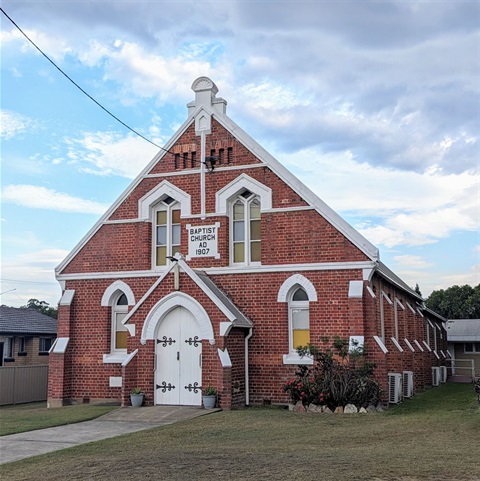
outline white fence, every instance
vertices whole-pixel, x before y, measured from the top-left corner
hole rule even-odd
[[[0,405],[16,404],[41,401],[47,400],[48,386],[48,365],[46,366],[28,366],[6,367],[0,367]]]
[[[455,378],[462,378],[467,382],[471,382],[475,381],[475,365],[474,360],[468,359],[451,359],[447,361],[447,368],[449,371],[449,375]]]

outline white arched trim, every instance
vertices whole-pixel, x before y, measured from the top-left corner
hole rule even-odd
[[[117,280],[110,285],[105,291],[102,297],[101,306],[110,306],[112,303],[112,297],[119,291],[123,292],[126,295],[128,304],[130,306],[135,304],[135,298],[133,293],[130,287],[123,281]]]
[[[202,305],[192,297],[182,292],[173,292],[162,299],[153,307],[147,316],[142,330],[141,339],[141,343],[145,344],[147,340],[154,340],[157,333],[158,327],[161,323],[163,319],[169,312],[178,307],[183,307],[189,311],[193,315],[200,327],[201,338],[206,339],[213,343],[214,339],[214,334],[212,325],[209,317]]]
[[[169,196],[180,203],[181,215],[183,217],[187,217],[191,215],[191,196],[179,188],[165,180],[158,185],[144,196],[138,201],[139,207],[139,218],[148,220],[150,217],[150,208],[164,197]]]
[[[246,189],[258,196],[260,199],[260,207],[261,211],[271,210],[272,206],[272,191],[271,189],[245,174],[242,174],[216,193],[216,213],[218,214],[227,215],[229,203],[232,199],[234,197],[239,194],[242,190]]]
[[[309,301],[317,301],[317,294],[315,289],[313,285],[307,278],[300,274],[294,274],[285,280],[279,290],[277,300],[279,302],[288,302],[289,298],[289,294],[291,293],[293,287],[298,286],[302,287],[306,292],[308,296]]]

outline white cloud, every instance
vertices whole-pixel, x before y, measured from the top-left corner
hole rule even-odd
[[[394,256],[394,260],[396,264],[402,267],[424,268],[432,266],[432,264],[424,260],[421,256],[413,255],[397,255],[399,256]]]
[[[477,175],[472,172],[445,175],[440,172],[418,173],[371,166],[358,163],[350,152],[324,155],[312,148],[293,155],[282,155],[285,164],[323,200],[338,212],[343,212],[354,219],[360,219],[355,226],[365,237],[375,244],[390,247],[401,245],[421,245],[432,244],[456,231],[474,231],[479,229],[478,204],[479,181]]]
[[[44,187],[32,185],[7,185],[2,190],[2,201],[12,203],[29,208],[35,208],[46,209],[63,212],[93,214],[103,214],[109,206],[101,203],[76,197]]]
[[[56,306],[61,294],[61,290],[59,284],[55,281],[54,269],[67,255],[68,251],[60,249],[41,249],[31,252],[21,253],[7,259],[3,258],[2,271],[2,278],[7,280],[2,281],[2,291],[16,289],[2,296],[2,303],[13,306],[17,306],[26,305],[29,299],[34,298],[48,302],[51,306]]]
[[[66,139],[69,148],[68,157],[71,163],[77,166],[80,171],[96,175],[117,175],[128,178],[135,178],[154,156],[158,153],[159,149],[138,136],[130,135],[124,137],[112,132],[97,132],[93,133],[84,133],[81,139]]]
[[[17,135],[22,133],[32,126],[33,121],[27,117],[18,113],[7,110],[0,110],[0,137],[6,140],[11,139]]]

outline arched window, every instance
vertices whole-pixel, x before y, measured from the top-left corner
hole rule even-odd
[[[128,312],[128,303],[126,295],[121,290],[113,300],[112,309],[112,322],[111,353],[127,353],[127,342],[128,330],[122,322]]]
[[[302,346],[307,346],[310,342],[309,304],[309,299],[306,291],[301,287],[293,288],[289,302],[289,338],[290,352],[296,352],[297,349]]]
[[[181,211],[180,204],[171,197],[167,196],[155,206],[154,213],[154,223],[155,229],[154,236],[155,240],[154,245],[154,263],[155,267],[167,266],[167,257],[171,256],[180,251],[181,237]]]
[[[261,259],[261,221],[260,202],[257,196],[245,189],[241,194],[232,201],[231,224],[231,255],[232,263],[237,264],[245,264],[260,263]]]

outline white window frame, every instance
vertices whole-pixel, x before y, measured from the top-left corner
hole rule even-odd
[[[7,359],[13,359],[14,357],[14,337],[5,337],[4,352],[4,358]]]
[[[308,328],[311,332],[310,319],[310,299],[308,291],[302,286],[297,284],[291,288],[287,296],[288,308],[288,326],[289,348],[289,353],[283,356],[283,364],[300,364],[309,365],[313,364],[313,358],[310,356],[300,356],[294,347],[293,336],[293,330],[294,311],[299,309],[308,311]],[[301,288],[306,294],[309,300],[295,301],[293,299],[294,295]]]
[[[173,223],[172,225],[173,210],[179,210],[181,216],[181,204],[171,197],[164,197],[152,207],[152,262],[153,270],[162,270],[169,266],[172,261],[168,259],[168,256],[173,256]],[[167,239],[166,250],[166,255],[167,257],[165,265],[157,265],[157,212],[161,211],[167,212],[166,235]],[[179,228],[180,244],[174,244],[177,245],[181,245],[181,230],[182,232],[181,224],[178,224]],[[168,198],[171,198],[172,202],[168,203],[164,201]]]
[[[310,315],[309,300],[303,301],[293,301],[293,294],[299,289],[304,289],[299,287],[291,293],[291,297],[288,304],[289,316],[289,353],[295,353],[298,351],[294,348],[293,335],[294,328],[293,324],[294,318],[294,311],[297,310],[308,311],[308,329],[310,333]]]
[[[110,353],[113,355],[127,355],[127,348],[117,348],[116,345],[117,319],[117,314],[124,315],[122,319],[127,315],[128,311],[128,297],[127,300],[127,304],[119,305],[117,304],[120,298],[124,295],[126,296],[121,290],[112,298],[111,315],[111,330]],[[128,336],[128,331],[125,327],[125,330]]]
[[[115,342],[114,338],[116,327],[115,321],[116,319],[115,314],[118,301],[121,296],[125,294],[127,301],[127,305],[118,306],[122,312],[128,312],[128,307],[135,305],[135,297],[129,285],[122,281],[118,280],[109,285],[102,296],[101,306],[110,309],[110,329],[111,333],[110,337],[109,350],[108,354],[103,354],[103,363],[121,363],[128,357],[127,349],[119,350],[114,351]],[[130,335],[135,335],[134,330],[127,329]]]
[[[250,213],[250,207],[253,202],[257,202],[259,206],[260,216],[260,224],[261,222],[261,200],[259,196],[252,192],[247,198],[241,195],[245,190],[243,192],[233,198],[230,203],[230,240],[229,244],[230,254],[230,265],[261,265],[261,261],[250,261],[251,253],[251,248]],[[244,209],[244,220],[243,218],[244,226],[244,262],[234,262],[234,205],[239,202],[243,203]],[[260,244],[263,242],[260,238]]]

